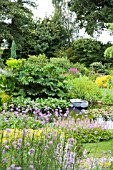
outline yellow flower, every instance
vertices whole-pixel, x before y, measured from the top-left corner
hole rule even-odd
[[[104,162],[104,166],[110,166],[112,164],[109,162]]]
[[[35,139],[40,139],[42,132],[42,130],[40,129],[36,130],[30,129],[24,129],[26,130],[22,129],[24,130],[18,129],[8,129],[10,130],[5,130],[0,132],[0,138],[3,140],[1,141],[3,144],[6,139],[9,143],[10,142],[13,140],[17,141],[19,138],[23,138],[24,136],[25,140],[29,139],[33,137]]]
[[[98,86],[103,88],[107,88],[107,87],[109,83],[109,81],[112,77],[110,75],[106,75],[106,76],[97,77],[95,81],[95,82]]]

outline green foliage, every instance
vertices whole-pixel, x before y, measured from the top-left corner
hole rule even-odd
[[[8,68],[13,69],[17,69],[22,66],[22,59],[18,59],[10,58],[7,60],[6,59],[6,63],[8,67]]]
[[[5,55],[3,54],[4,57],[2,58],[6,60],[6,58],[11,57],[11,49],[12,39],[14,39],[17,47],[17,56],[22,58],[22,54],[24,58],[25,57],[28,55],[29,51],[29,47],[31,47],[30,43],[32,43],[31,40],[31,34],[34,27],[33,14],[31,9],[32,9],[37,6],[34,0],[26,0],[28,1],[21,0],[15,1],[3,0],[5,1],[0,1],[0,8],[1,6],[0,15],[0,44],[1,44],[3,39],[6,39],[8,43],[8,48],[9,50],[4,50]],[[7,51],[7,56],[5,52]],[[9,22],[6,21],[8,20]]]
[[[66,96],[67,91],[66,87],[65,82],[64,83],[65,78],[62,74],[61,70],[58,67],[51,63],[44,63],[48,61],[47,60],[45,57],[45,55],[40,55],[38,59],[38,57],[32,57],[25,61],[23,61],[23,63],[18,69],[13,71],[13,74],[7,75],[7,78],[1,78],[5,80],[2,80],[2,81],[7,90],[14,94],[11,94],[16,96],[20,95],[23,95],[27,97],[30,97],[34,99],[38,97],[43,98],[52,97],[65,98]],[[17,63],[22,60],[13,60],[13,62],[17,62]],[[9,60],[8,64],[12,67],[12,61],[11,64],[9,59],[8,62]],[[39,59],[43,58],[42,59],[42,60]],[[44,58],[45,62],[43,60]],[[34,61],[35,59],[35,63]]]
[[[94,40],[86,38],[82,39],[81,39],[74,41],[72,47],[73,45],[74,55],[69,58],[71,61],[75,63],[76,62],[84,63],[87,67],[88,66],[92,63],[94,62],[98,62],[102,61],[100,62],[105,63],[104,52],[107,46],[109,46],[109,44],[103,45],[101,42]]]
[[[10,111],[8,112],[3,113],[5,114],[1,113],[0,116],[0,123],[1,121],[0,126],[0,130],[2,130],[8,128],[15,129],[15,128],[19,129],[23,129],[25,126],[25,128],[38,129],[42,127],[43,126],[41,122],[38,120],[37,120],[33,117],[31,117],[27,115],[24,117],[23,115],[19,114],[19,118],[15,113],[13,113]]]
[[[0,55],[0,68],[3,68],[4,66],[2,57]]]
[[[34,31],[32,32],[31,41],[33,45],[32,44],[32,49],[34,49],[35,56],[40,54],[45,53],[48,58],[52,57],[54,56],[54,52],[58,50],[63,46],[65,47],[68,44],[66,44],[68,36],[68,35],[64,26],[61,21],[62,20],[57,20],[56,18],[52,17],[51,19],[46,17],[46,18],[42,19],[44,20],[39,19],[36,21]]]
[[[112,95],[113,97],[112,89],[102,89],[101,88],[102,92],[103,96],[102,94],[102,99],[101,99],[104,104],[109,105],[113,105],[113,99]]]
[[[33,63],[37,64],[37,66],[42,68],[44,66],[48,63],[48,60],[45,54],[39,54],[38,57],[34,55],[29,55],[28,61],[33,64],[35,64]]]
[[[62,72],[67,72],[70,67],[72,64],[71,64],[69,59],[63,57],[61,58],[50,58],[50,63],[51,63],[60,69],[61,69]]]
[[[92,102],[97,102],[101,97],[102,96],[101,91],[97,85],[87,77],[84,76],[82,77],[70,79],[70,77],[68,77],[67,82],[69,97],[72,98],[79,98],[84,99],[88,101],[94,103]]]
[[[0,106],[4,104],[4,103],[8,103],[10,100],[10,96],[4,91],[0,91]]]
[[[14,98],[16,97],[12,97],[10,101],[9,105],[13,104],[15,109],[16,109],[16,107],[20,106],[20,108],[23,108],[25,110],[29,104],[29,107],[33,109],[37,106],[38,106],[38,109],[39,107],[42,112],[44,112],[42,111],[46,112],[46,110],[43,110],[47,107],[49,107],[47,108],[51,110],[54,109],[58,109],[67,110],[65,109],[70,107],[70,102],[69,102],[66,100],[61,99],[53,98],[50,97],[46,99],[38,98],[34,101],[29,98],[25,98],[22,96],[17,96],[19,97]]]
[[[12,41],[11,50],[11,58],[15,58],[13,59],[17,58],[16,51],[16,45],[14,40]]]
[[[83,75],[88,75],[89,70],[88,69],[85,65],[85,64],[77,62],[73,64],[73,67],[77,68],[79,72]]]
[[[80,128],[78,127],[76,131],[73,131],[73,138],[77,139],[77,140],[82,142],[83,143],[95,143],[101,141],[106,141],[112,139],[112,133],[108,130],[104,130],[101,128],[96,128],[98,127],[92,128]]]
[[[106,23],[112,23],[112,17],[111,17],[113,14],[112,7],[113,9],[113,2],[109,0],[102,1],[94,0],[96,1],[88,0],[74,0],[76,1],[70,0],[68,3],[69,9],[74,12],[75,12],[76,16],[76,21],[79,25],[81,29],[82,28],[85,27],[86,31],[89,35],[93,35],[93,34],[95,30],[97,31],[101,29],[106,27]],[[60,3],[61,0],[58,2]]]
[[[96,73],[106,73],[106,66],[104,65],[100,62],[94,62],[90,64],[90,69]]]
[[[105,50],[104,55],[107,59],[107,56],[109,58],[113,58],[113,46],[112,46],[110,47],[109,47]]]

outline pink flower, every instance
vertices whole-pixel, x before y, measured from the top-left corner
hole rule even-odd
[[[54,143],[51,141],[49,141],[50,146],[52,144]]]
[[[3,158],[3,162],[6,163],[7,163],[7,158]]]
[[[32,149],[31,147],[28,153],[28,155],[33,155],[34,151],[33,147]]]
[[[77,74],[78,72],[79,71],[75,68],[71,68],[67,71],[72,72]]]
[[[9,148],[8,144],[7,146],[6,144],[5,149],[7,149],[8,151]]]

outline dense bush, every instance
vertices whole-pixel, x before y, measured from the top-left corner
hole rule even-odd
[[[6,63],[8,67],[8,68],[13,69],[17,69],[22,66],[22,59],[18,59],[10,58],[6,61]]]
[[[111,132],[109,130],[105,130],[104,128],[104,130],[101,128],[96,128],[98,127],[92,128],[94,127],[90,128],[82,128],[78,127],[77,130],[73,131],[73,136],[72,134],[73,138],[74,138],[82,142],[83,143],[91,143],[95,142],[95,143],[100,141],[104,141],[104,140],[106,141],[112,139],[112,137],[113,137]]]
[[[2,104],[7,103],[10,101],[10,96],[4,91],[0,91],[0,97],[1,101],[0,105],[4,105]]]
[[[93,62],[98,62],[102,61],[103,64],[108,62],[108,59],[105,59],[104,54],[105,49],[111,45],[109,44],[105,44],[105,45],[100,42],[99,41],[86,38],[84,38],[74,41],[72,47],[73,45],[74,55],[68,59],[72,60],[71,61],[75,63],[76,62],[84,63],[87,67],[88,66]]]
[[[61,58],[50,58],[50,63],[54,64],[56,66],[60,69],[61,69],[62,72],[67,72],[67,71],[71,66],[72,64],[69,59],[63,57]]]
[[[79,98],[87,100],[90,102],[94,102],[98,101],[101,97],[102,96],[101,91],[98,86],[87,77],[83,76],[84,77],[74,78],[70,79],[70,75],[67,80],[68,93],[70,98]]]
[[[104,65],[100,62],[94,62],[90,64],[90,69],[96,73],[106,73],[106,66]]]
[[[81,74],[82,75],[88,75],[89,71],[87,67],[86,68],[85,64],[77,62],[73,64],[73,67],[77,68]]]
[[[113,85],[111,81],[112,77],[110,75],[106,75],[106,76],[97,77],[95,81],[95,82],[99,87],[104,88],[109,88],[113,86]]]
[[[14,96],[22,95],[28,97],[28,96],[34,99],[38,97],[43,98],[51,97],[56,98],[54,97],[61,98],[66,98],[67,94],[66,96],[67,91],[65,83],[65,78],[62,74],[62,71],[58,68],[60,67],[55,66],[55,64],[49,63],[44,54],[38,57],[31,57],[27,60],[23,60],[22,64],[18,69],[12,68],[14,69],[10,69],[11,68],[14,67],[13,61],[18,63],[18,60],[15,59],[11,60],[11,64],[9,59],[7,62],[8,65],[7,70],[12,73],[10,74],[9,74],[5,77],[6,76],[1,77],[3,85],[4,85],[4,90],[6,90],[8,91]],[[41,59],[41,58],[45,60],[44,61],[42,60]],[[43,62],[46,61],[47,63]],[[10,66],[10,68],[9,68],[9,64]]]

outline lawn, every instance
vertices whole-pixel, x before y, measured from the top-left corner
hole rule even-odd
[[[94,157],[98,158],[102,157],[103,153],[105,155],[103,156],[108,156],[109,152],[111,152],[113,156],[113,140],[108,140],[110,141],[106,141],[95,143],[88,143],[84,144],[85,149],[87,150],[88,156],[89,157]]]

